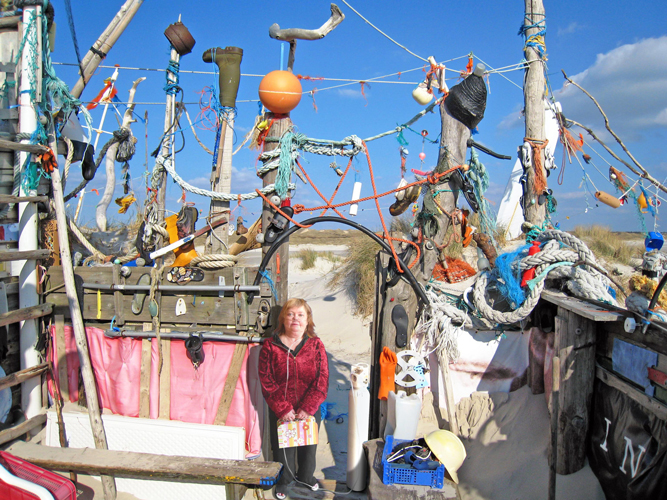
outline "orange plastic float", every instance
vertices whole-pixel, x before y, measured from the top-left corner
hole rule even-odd
[[[298,105],[302,96],[302,87],[298,78],[288,71],[277,70],[269,73],[261,80],[259,87],[259,97],[263,105],[272,112],[278,114],[284,114],[288,113]]]

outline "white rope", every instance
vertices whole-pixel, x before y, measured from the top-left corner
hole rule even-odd
[[[243,194],[232,194],[216,192],[204,189],[198,188],[190,184],[180,177],[173,166],[171,158],[165,158],[161,156],[155,161],[169,173],[177,184],[182,188],[191,193],[207,197],[214,200],[230,202],[240,200],[245,201],[257,198],[260,195],[254,192]],[[260,190],[265,196],[275,192],[275,185],[271,184],[264,187]],[[295,190],[297,186],[293,183],[289,183],[288,190]]]
[[[225,254],[209,254],[207,255],[201,255],[194,258],[190,263],[191,266],[194,266],[207,269],[217,269],[229,267],[233,267],[238,260],[237,256]]]

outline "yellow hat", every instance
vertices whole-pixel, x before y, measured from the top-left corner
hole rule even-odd
[[[425,441],[438,460],[444,465],[447,471],[455,483],[459,483],[457,472],[463,463],[466,457],[466,451],[464,446],[460,439],[450,431],[444,430],[438,430],[431,433],[425,437]]]

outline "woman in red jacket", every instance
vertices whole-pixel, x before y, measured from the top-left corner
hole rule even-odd
[[[259,360],[259,376],[263,394],[269,407],[269,415],[271,442],[274,460],[283,464],[283,473],[276,486],[276,498],[284,500],[286,486],[294,479],[316,491],[319,486],[313,475],[316,465],[316,445],[285,448],[279,448],[277,432],[278,421],[290,421],[315,416],[318,426],[321,420],[320,407],[327,397],[329,373],[327,356],[323,343],[315,333],[311,307],[303,299],[292,298],[285,303],[279,315],[277,328],[272,337],[263,344]]]

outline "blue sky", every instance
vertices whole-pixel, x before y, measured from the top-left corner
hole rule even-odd
[[[667,175],[667,3],[651,1],[575,1],[545,2],[547,30],[548,76],[555,96],[562,104],[565,115],[595,130],[611,145],[602,117],[584,95],[572,87],[564,89],[561,68],[593,94],[607,112],[612,126],[643,165],[660,181]],[[360,81],[402,72],[398,75],[364,86],[364,97],[359,83],[326,90],[345,81],[303,81],[304,92],[317,88],[314,100],[307,94],[290,116],[300,132],[314,138],[338,140],[350,135],[367,138],[405,123],[422,109],[411,97],[412,88],[423,78],[424,63],[377,32],[342,2],[337,3],[347,18],[321,41],[298,41],[294,71],[303,75]],[[237,107],[236,145],[251,128],[258,112],[257,89],[261,76],[280,67],[281,42],[268,37],[268,27],[277,22],[282,28],[318,28],[330,15],[329,1],[222,2],[146,0],[103,64],[162,69],[169,63],[169,45],[162,32],[180,16],[197,42],[192,53],[181,58],[182,71],[212,72],[212,65],[203,62],[200,55],[210,47],[238,46],[244,50]],[[523,39],[516,34],[523,19],[524,1],[435,2],[418,4],[394,1],[354,0],[349,3],[382,31],[421,57],[433,56],[452,70],[463,70],[469,52],[492,68],[508,67],[523,60]],[[514,156],[525,135],[521,118],[523,71],[490,75],[486,114],[474,139],[501,153]],[[559,206],[554,219],[566,230],[578,224],[605,224],[616,230],[641,231],[635,206],[627,205],[615,210],[599,203],[585,189],[581,167],[575,162],[566,166],[563,185],[558,185],[554,174],[548,179]],[[73,17],[82,56],[107,26],[123,2],[72,0]],[[400,180],[399,145],[394,135],[368,143],[378,192],[394,189]],[[206,189],[212,160],[197,143],[191,131],[185,130],[185,148],[177,155],[176,168],[186,180]],[[117,85],[119,97],[124,101],[133,81],[143,75],[148,79],[139,86],[135,100],[140,103],[164,103],[164,72],[121,70]],[[250,193],[262,183],[256,175],[256,153],[245,148],[233,157],[233,193]],[[57,37],[53,60],[60,63],[76,63],[76,59],[63,0],[55,0]],[[437,160],[437,146],[423,142],[420,135],[405,130],[409,146],[408,169],[430,170]],[[329,167],[330,158],[306,154],[302,163],[324,194],[330,193],[339,179]],[[192,119],[199,113],[198,92],[218,80],[213,74],[181,74],[180,83]],[[492,180],[487,196],[497,206],[514,163],[481,155]],[[130,163],[134,190],[143,202],[146,141],[144,125],[140,121],[131,127],[138,140],[136,156]],[[137,115],[149,112],[148,151],[156,149],[164,121],[164,105],[138,104]],[[354,164],[357,174],[349,175],[336,200],[349,201],[355,177],[363,184],[362,197],[372,194],[367,161],[360,154]],[[99,68],[81,99],[92,100],[114,69]],[[373,203],[365,202],[355,220],[373,229],[381,228]],[[605,177],[588,165],[588,189],[616,193]],[[425,116],[412,127],[417,131],[427,130],[433,140],[440,134],[439,114]],[[294,202],[313,207],[322,204],[318,196],[299,181]],[[233,212],[251,223],[260,215],[258,202],[245,202]],[[96,195],[86,196],[81,222],[93,224]],[[76,68],[57,64],[56,72],[71,87],[77,79]],[[181,190],[169,180],[168,208],[177,212]],[[586,149],[606,177],[608,162],[619,168],[619,163],[605,154],[603,159]],[[212,132],[196,129],[200,139],[212,149],[215,140]],[[108,218],[122,223],[135,215],[118,215],[114,204],[110,205]],[[208,211],[208,199],[187,195],[205,215]],[[104,127],[109,132],[119,127],[110,112]],[[386,219],[393,195],[379,201]],[[90,186],[102,189],[105,181],[101,170]],[[101,116],[100,108],[92,112],[96,127]],[[647,228],[654,229],[654,217],[646,216]],[[456,84],[456,72],[449,73],[449,86]],[[559,167],[562,155],[560,145],[555,154]],[[423,166],[418,156],[422,149],[426,155]],[[659,213],[658,228],[667,227]],[[154,166],[149,156],[148,170]]]

